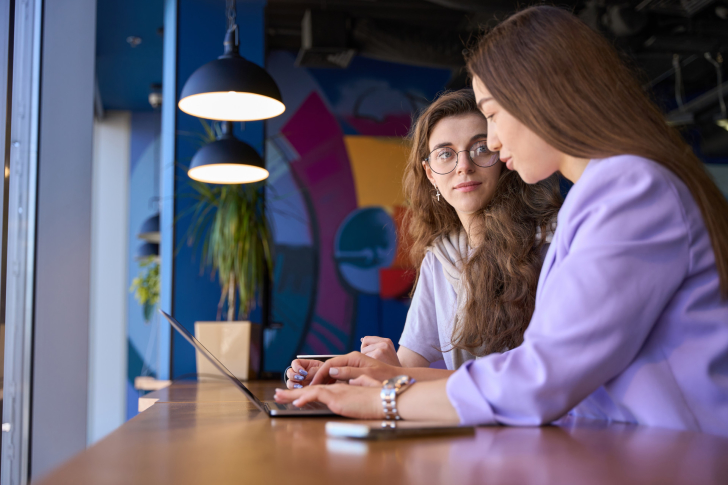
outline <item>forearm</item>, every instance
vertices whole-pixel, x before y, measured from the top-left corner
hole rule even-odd
[[[403,372],[419,382],[441,380],[449,378],[455,371],[444,369],[440,369],[425,367],[419,367],[415,368],[408,368]]]
[[[428,360],[418,353],[409,349],[408,347],[400,346],[397,352],[398,359],[403,367],[408,368],[424,367],[425,368],[429,367],[430,363]]]
[[[397,398],[397,406],[400,416],[406,420],[460,422],[459,417],[455,409],[450,402],[447,395],[446,389],[447,379],[425,382],[417,382],[403,394]]]

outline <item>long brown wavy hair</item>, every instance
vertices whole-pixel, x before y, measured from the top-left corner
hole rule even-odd
[[[478,356],[519,346],[534,310],[536,288],[542,264],[543,238],[537,239],[537,231],[548,234],[562,202],[556,175],[538,184],[528,185],[514,172],[503,169],[492,200],[478,212],[473,223],[482,239],[465,265],[462,280],[468,298],[461,314],[456,316],[451,339],[452,348],[460,348]],[[419,115],[410,133],[411,146],[403,183],[405,197],[408,202],[407,225],[411,239],[410,256],[413,264],[419,268],[427,250],[438,238],[462,229],[462,224],[454,208],[446,202],[437,200],[433,187],[426,175],[422,163],[429,153],[429,138],[435,125],[444,118],[473,114],[484,116],[478,109],[472,89],[465,89],[441,95]]]
[[[699,207],[711,240],[720,280],[722,298],[728,298],[728,202],[678,131],[666,124],[664,116],[641,87],[636,75],[623,61],[608,41],[570,13],[555,7],[539,6],[525,9],[513,15],[485,35],[468,59],[467,67],[471,75],[480,79],[500,106],[552,146],[566,154],[581,158],[603,158],[624,154],[633,154],[655,161],[670,170],[685,183]]]

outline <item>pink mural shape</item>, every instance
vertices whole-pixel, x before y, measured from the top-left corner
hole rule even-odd
[[[354,330],[354,298],[341,284],[334,255],[335,236],[340,225],[347,215],[357,208],[356,190],[342,131],[334,115],[330,112],[318,93],[312,92],[280,131],[300,156],[290,164],[312,205],[312,230],[319,257],[318,276],[315,307],[309,332],[306,336],[304,348],[316,353],[346,352],[348,345],[348,340]]]
[[[407,113],[399,114],[388,114],[382,122],[375,119],[366,117],[358,117],[350,115],[344,117],[344,120],[356,130],[359,134],[367,136],[392,137],[407,137],[411,124],[411,115]]]

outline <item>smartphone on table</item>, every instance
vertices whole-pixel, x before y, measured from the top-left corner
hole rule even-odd
[[[324,362],[332,358],[340,356],[341,355],[331,354],[326,354],[324,355],[297,355],[296,358],[299,359],[314,360],[318,360]]]
[[[368,440],[381,440],[398,438],[449,435],[473,435],[475,431],[474,427],[466,426],[460,426],[456,423],[446,422],[390,421],[351,421],[345,422],[331,421],[326,423],[326,432],[328,437],[337,438],[348,438]]]

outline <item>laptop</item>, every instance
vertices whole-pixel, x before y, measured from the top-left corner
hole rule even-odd
[[[307,404],[302,407],[297,407],[292,404],[280,404],[273,401],[261,401],[211,353],[186,329],[177,321],[164,311],[159,310],[174,328],[222,373],[228,377],[234,385],[238,387],[255,406],[261,411],[271,417],[292,417],[301,416],[305,417],[316,416],[329,416],[336,415],[325,404],[316,402]]]

